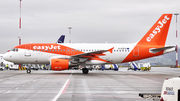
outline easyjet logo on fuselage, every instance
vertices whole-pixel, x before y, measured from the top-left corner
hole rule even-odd
[[[60,46],[57,46],[51,45],[49,46],[33,46],[33,49],[46,49],[44,50],[53,49],[60,49]]]
[[[149,42],[153,39],[156,34],[160,33],[162,28],[163,28],[164,24],[168,23],[167,22],[167,20],[171,19],[167,17],[167,15],[163,17],[165,18],[161,21],[159,21],[157,26],[152,32],[146,39],[147,42]]]

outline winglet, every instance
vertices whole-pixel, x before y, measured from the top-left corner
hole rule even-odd
[[[114,48],[114,47],[107,50],[111,53],[112,53],[112,52]]]

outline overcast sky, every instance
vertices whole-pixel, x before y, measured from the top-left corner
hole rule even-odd
[[[106,43],[104,42],[113,43],[133,43],[139,41],[151,27],[159,18],[163,13],[180,13],[180,0],[22,0],[22,16],[21,14],[22,22],[22,27],[21,32],[22,44],[29,43],[52,43],[56,42],[58,38],[62,35],[66,35],[65,41],[67,44],[71,38],[73,43]],[[4,53],[8,50],[18,45],[19,25],[20,10],[19,7],[20,3],[19,0],[0,0],[0,54]],[[176,45],[177,41],[176,36],[176,20],[174,15],[171,22],[171,24],[167,40],[167,45]],[[178,17],[178,23],[179,47],[180,45],[180,14]],[[69,36],[68,27],[72,27],[71,35]]]

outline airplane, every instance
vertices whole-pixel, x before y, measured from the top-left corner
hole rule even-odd
[[[64,43],[65,35],[61,35],[59,39],[58,39],[56,43]]]
[[[92,65],[113,64],[124,63],[143,59],[161,55],[171,52],[175,51],[175,46],[165,46],[165,44],[170,24],[172,16],[172,14],[163,14],[143,37],[139,42],[134,43],[130,44],[108,43],[104,44],[100,43],[86,43],[88,44],[80,43],[76,43],[72,44],[70,43],[63,43],[59,44],[55,43],[34,43],[24,44],[16,46],[9,52],[5,53],[4,58],[5,60],[13,62],[19,64],[50,64],[51,66],[51,70],[59,71],[63,70],[67,70],[71,68],[79,65],[83,67],[82,71],[84,75],[85,74],[88,74],[89,70],[86,67],[86,65]],[[27,69],[27,73],[31,73],[31,69]]]

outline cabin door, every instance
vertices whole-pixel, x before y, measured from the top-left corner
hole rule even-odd
[[[31,56],[31,46],[29,45],[28,44],[25,48],[25,56]]]

